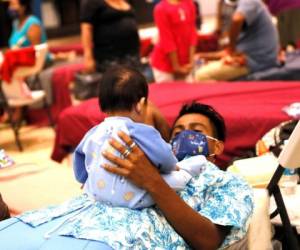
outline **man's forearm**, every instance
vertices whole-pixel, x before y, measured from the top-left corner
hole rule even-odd
[[[170,139],[170,127],[167,122],[165,118],[160,111],[152,102],[148,100],[148,107],[146,119],[146,123],[155,127],[160,133],[163,139],[168,142]]]
[[[161,210],[166,218],[179,235],[181,235],[190,247],[194,249],[217,249],[221,243],[223,239],[219,233],[218,228],[212,222],[195,211],[182,200],[164,181],[160,176],[157,176],[156,180],[153,181],[153,185],[152,185],[146,189],[150,194],[155,202]]]
[[[229,34],[229,38],[230,40],[229,45],[229,49],[234,52],[236,48],[236,44],[239,36],[242,29],[243,23],[244,25],[245,17],[240,13],[235,13],[232,18],[232,21]]]

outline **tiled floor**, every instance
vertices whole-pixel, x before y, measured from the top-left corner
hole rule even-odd
[[[14,159],[17,164],[27,164],[31,163],[41,166],[60,165],[49,158],[51,154],[54,141],[55,133],[52,127],[21,126],[20,134],[20,138],[22,145],[24,149],[22,153],[19,151],[15,143],[14,135],[12,130],[8,124],[0,124],[0,149],[4,149],[6,153]],[[69,165],[67,159],[63,163],[63,165]]]

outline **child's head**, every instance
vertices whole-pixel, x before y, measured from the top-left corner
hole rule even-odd
[[[140,121],[143,121],[145,116],[148,93],[148,86],[145,77],[141,73],[134,69],[129,67],[123,66],[116,66],[109,69],[104,73],[103,77],[100,82],[99,87],[99,104],[103,112],[110,113],[129,112],[133,112],[135,117]]]

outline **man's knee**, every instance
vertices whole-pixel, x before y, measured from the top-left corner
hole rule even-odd
[[[199,81],[216,80],[214,81],[222,80],[226,81],[227,80],[233,80],[240,77],[247,75],[249,73],[249,69],[247,67],[243,66],[240,67],[227,65],[222,62],[223,61],[219,61],[217,62],[213,62],[199,69],[196,73],[196,80]]]
[[[218,80],[217,78],[216,80],[216,75],[220,74],[217,72],[221,70],[222,70],[222,66],[220,62],[218,61],[214,62],[210,62],[202,67],[196,71],[195,78],[196,81],[203,81]]]

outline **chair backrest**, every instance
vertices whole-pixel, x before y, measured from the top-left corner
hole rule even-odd
[[[3,63],[4,57],[2,52],[0,50],[0,65]]]
[[[300,167],[300,156],[299,152],[300,144],[300,122],[299,120],[296,126],[293,131],[279,156],[278,160],[281,166],[285,167],[286,168],[291,168],[291,169]]]
[[[45,42],[44,44],[41,44],[34,46],[36,60],[34,65],[29,67],[18,67],[13,74],[13,78],[23,78],[34,75],[38,73],[43,69],[46,59],[48,51],[48,46]]]
[[[34,65],[29,67],[27,66],[18,67],[14,72],[12,76],[12,79],[10,83],[8,83],[4,81],[2,83],[2,89],[7,99],[18,99],[31,98],[31,92],[27,85],[24,81],[24,78],[38,74],[43,68],[45,63],[48,50],[48,46],[46,43],[44,44],[37,45],[33,48],[35,48],[35,55],[36,59]]]

